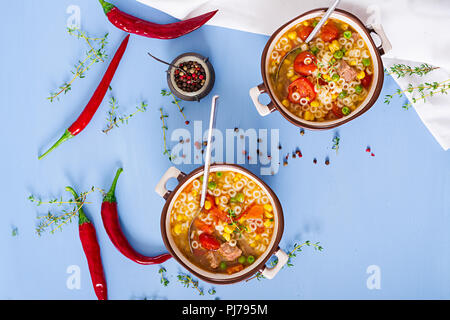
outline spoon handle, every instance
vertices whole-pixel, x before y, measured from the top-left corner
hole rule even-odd
[[[203,208],[206,198],[206,193],[208,182],[211,159],[212,140],[213,130],[215,126],[215,119],[217,107],[217,101],[219,98],[219,96],[215,95],[212,100],[210,119],[209,128],[208,132],[207,145],[205,157],[205,161],[203,179],[202,190],[201,195],[200,208]]]
[[[312,40],[323,25],[328,19],[332,13],[333,13],[340,1],[341,0],[336,0],[329,8],[316,26],[310,34],[305,41],[305,43],[309,43]]]

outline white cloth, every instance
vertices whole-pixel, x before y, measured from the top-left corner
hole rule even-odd
[[[449,56],[450,48],[450,0],[342,0],[337,7],[353,13],[361,19],[365,24],[381,24],[393,47],[391,51],[387,53],[383,59],[387,67],[407,59],[409,64],[418,65],[422,62],[441,67],[431,73],[426,77],[411,76],[396,80],[404,91],[409,83],[444,80],[450,78],[450,60]],[[270,35],[283,24],[301,13],[315,8],[328,7],[333,1],[329,0],[170,0],[136,0],[183,20],[212,10],[220,9],[216,16],[207,24],[261,34]],[[450,95],[441,96],[436,95],[428,100],[426,104],[418,102],[413,104],[423,122],[445,150],[450,149]]]

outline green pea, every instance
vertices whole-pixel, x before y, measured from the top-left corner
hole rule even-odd
[[[246,260],[247,260],[245,256],[241,256],[238,258],[238,262],[241,264],[244,264]]]
[[[251,264],[255,261],[255,257],[251,255],[247,257],[247,261],[250,265]]]
[[[215,190],[217,186],[216,182],[212,181],[211,180],[208,184],[208,189],[211,190]]]
[[[352,32],[350,31],[345,31],[343,34],[344,38],[349,39],[351,38],[352,34]]]
[[[319,51],[319,49],[318,48],[314,46],[314,48],[313,46],[310,50],[312,54],[313,53],[315,56]]]
[[[341,77],[337,74],[333,74],[332,77],[332,81],[336,81],[335,82],[339,80],[340,78]]]
[[[347,96],[347,92],[348,91],[345,90],[341,91],[341,92],[338,97],[341,99],[345,98]]]
[[[362,60],[362,64],[367,67],[368,66],[372,65],[371,64],[371,62],[369,58],[363,58]]]
[[[356,87],[355,85],[355,92],[359,94],[360,93],[361,93],[363,89],[361,85],[357,85]]]
[[[350,108],[349,108],[345,106],[341,109],[341,110],[344,115],[346,115],[350,114],[351,111]]]
[[[342,59],[344,55],[344,53],[340,50],[339,50],[335,52],[333,56],[334,56],[334,58],[338,59]]]
[[[224,262],[222,261],[219,266],[221,270],[225,270],[227,267],[227,266],[226,262]]]

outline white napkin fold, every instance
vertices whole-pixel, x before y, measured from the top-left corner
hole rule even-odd
[[[449,79],[450,61],[449,55],[450,49],[450,0],[343,0],[338,7],[353,13],[361,19],[365,24],[381,24],[393,47],[391,51],[386,54],[383,60],[387,68],[395,64],[403,63],[414,66],[420,65],[419,61],[441,67],[424,77],[411,76],[396,80],[402,90],[406,90],[409,83],[413,84],[438,81]],[[214,10],[220,10],[207,24],[261,34],[270,35],[283,24],[303,12],[316,8],[327,7],[331,4],[333,0],[300,1],[296,0],[141,0],[137,1],[155,8],[182,20]],[[426,126],[445,150],[450,149],[450,95],[436,95],[428,99],[426,103],[420,102],[413,103],[415,109]]]

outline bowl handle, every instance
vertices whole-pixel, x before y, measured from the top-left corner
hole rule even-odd
[[[165,173],[161,179],[158,183],[155,188],[155,192],[160,195],[160,196],[166,200],[169,196],[171,192],[171,191],[167,190],[166,185],[169,179],[175,178],[180,182],[185,178],[186,174],[174,167],[170,167]]]
[[[272,101],[267,105],[265,105],[259,102],[259,96],[263,93],[267,92],[267,91],[264,84],[261,84],[257,86],[252,88],[251,88],[249,93],[252,100],[259,114],[264,117],[271,113],[275,110],[275,107]]]
[[[369,31],[369,33],[373,33],[377,34],[380,38],[381,42],[381,45],[377,48],[381,56],[382,55],[383,55],[390,51],[392,48],[391,42],[390,42],[385,33],[383,27],[379,24],[374,24],[366,27]]]
[[[273,279],[278,272],[284,267],[288,261],[289,257],[284,251],[279,248],[278,249],[275,253],[275,255],[278,259],[277,263],[274,267],[270,268],[269,269],[266,265],[261,273],[265,278],[269,279]]]

